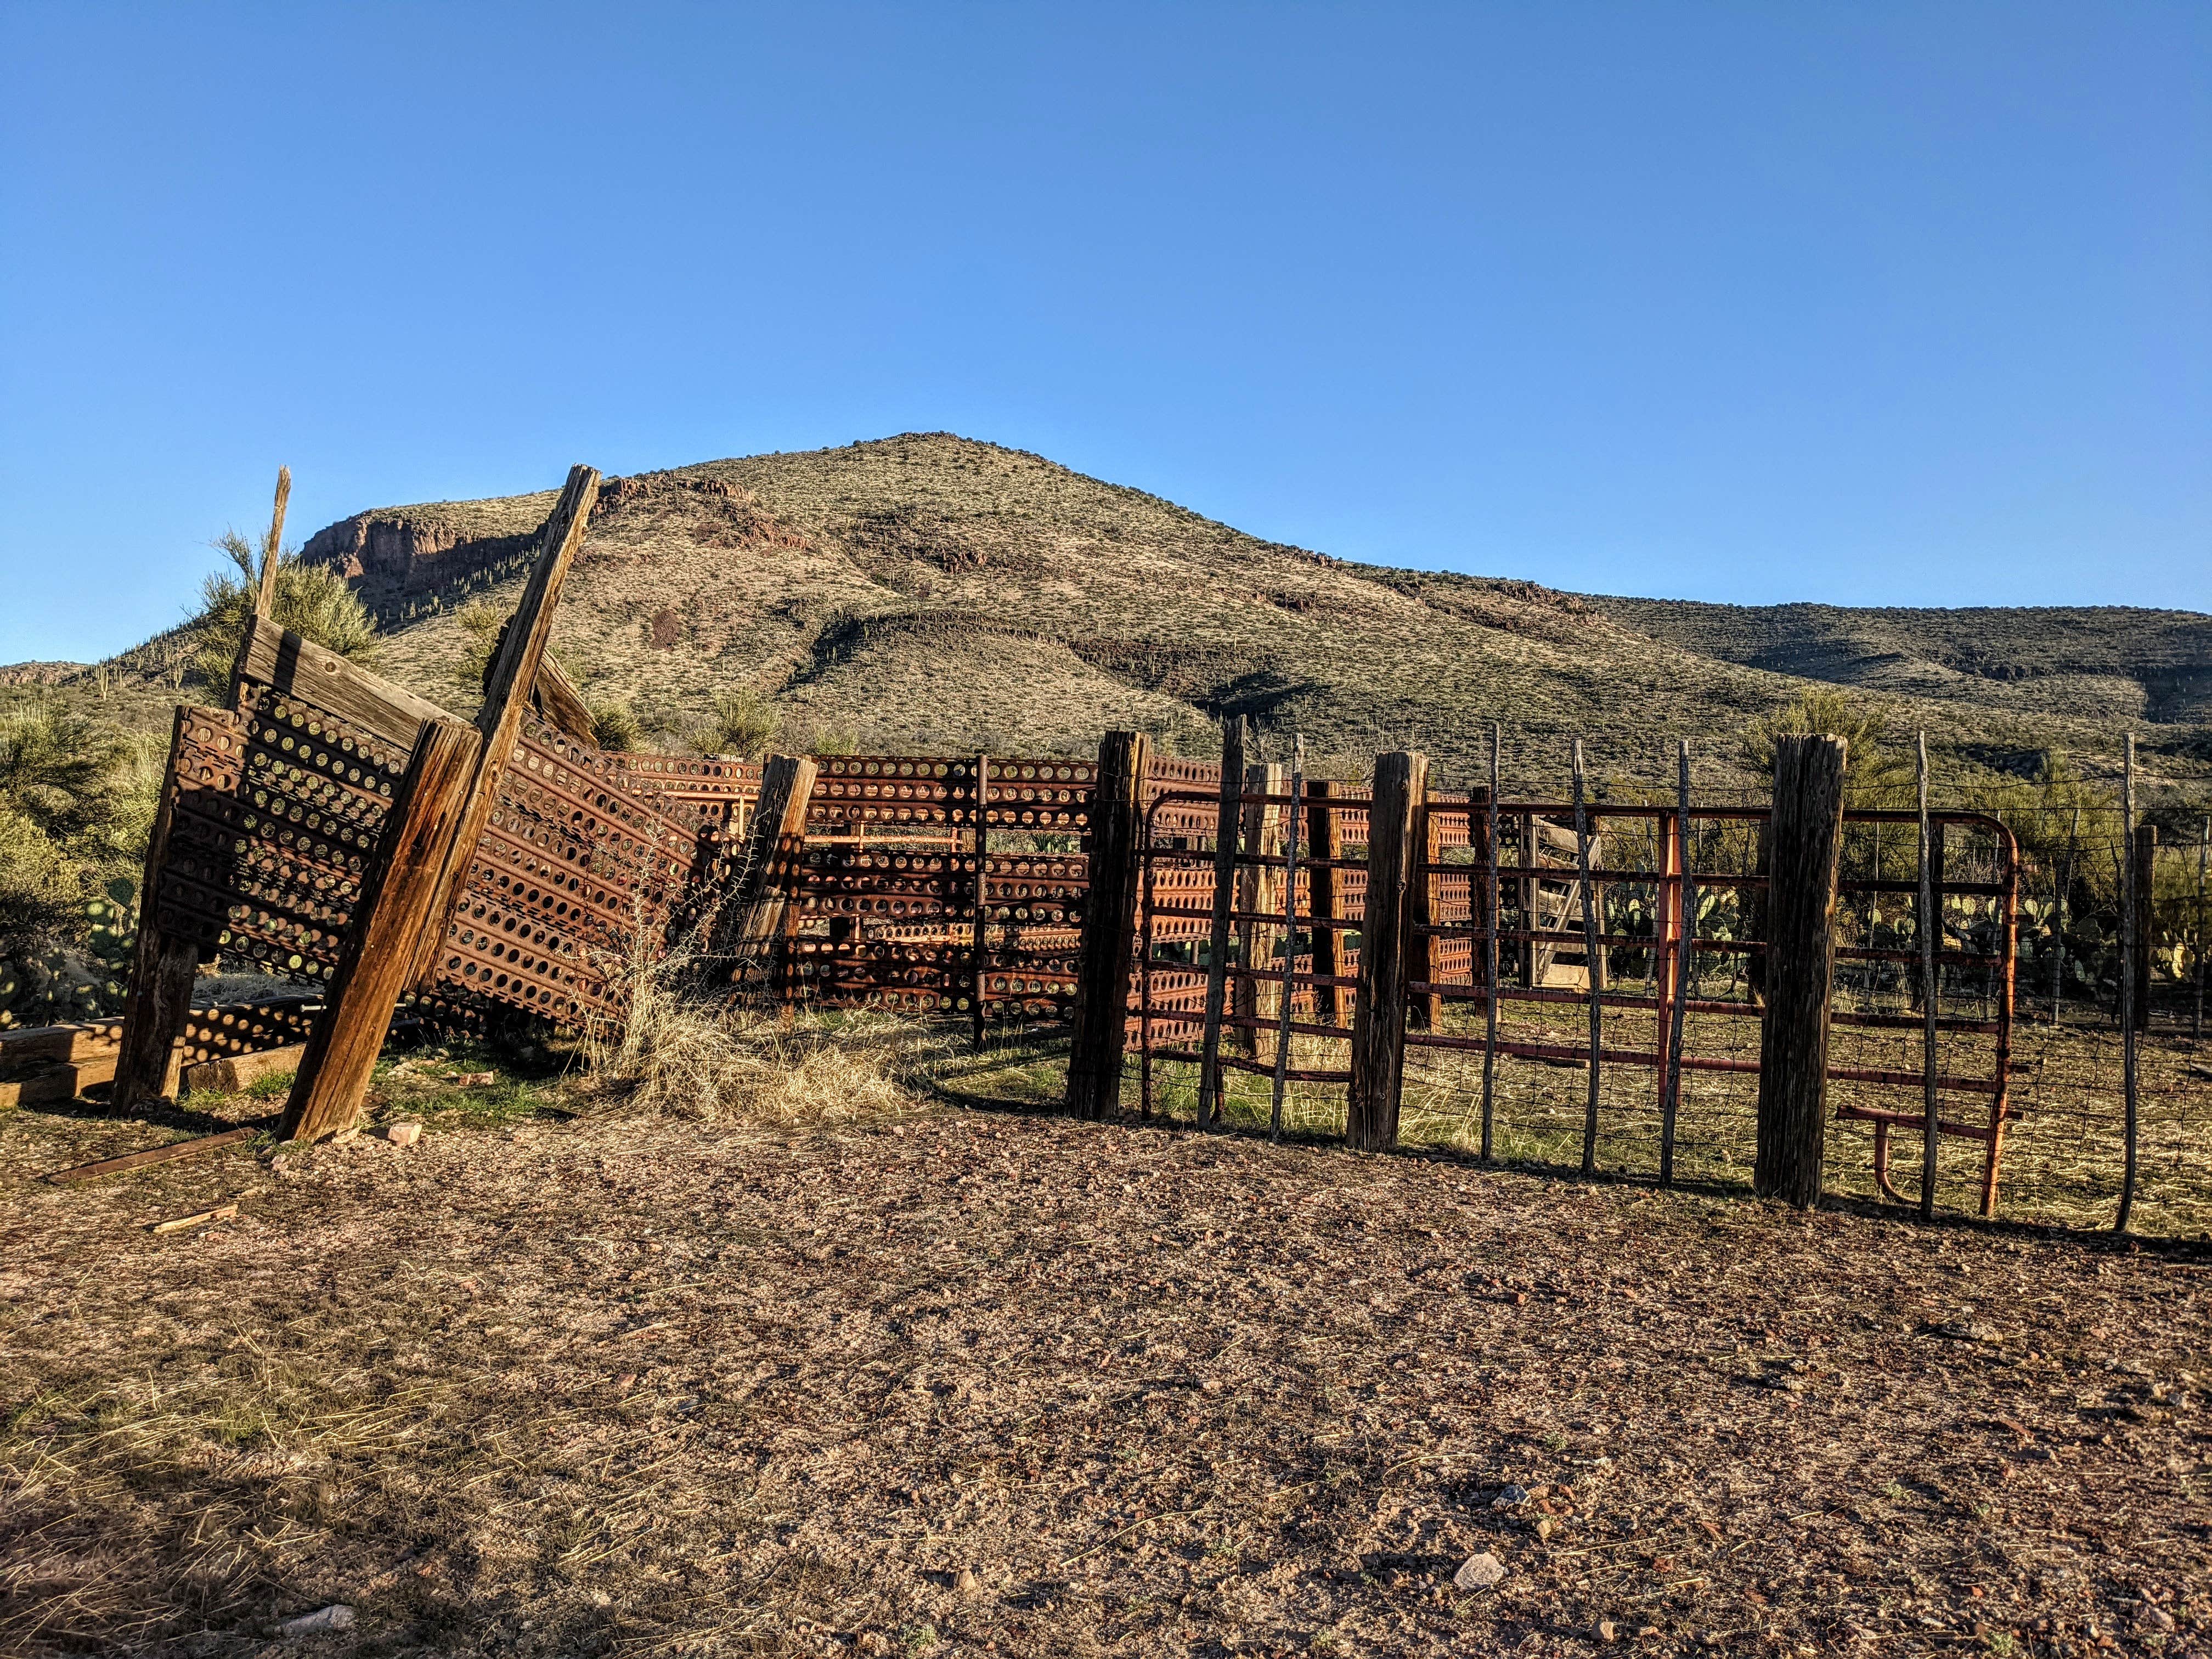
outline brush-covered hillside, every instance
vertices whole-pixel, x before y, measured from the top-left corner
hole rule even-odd
[[[2172,775],[2212,765],[2212,617],[2142,611],[1759,609],[1573,596],[1529,583],[1361,566],[1251,537],[1142,492],[1086,477],[1036,456],[947,434],[909,434],[833,450],[721,460],[608,482],[562,606],[555,649],[591,698],[627,702],[655,744],[678,747],[722,691],[748,686],[781,708],[786,737],[887,750],[1079,750],[1109,726],[1140,726],[1185,752],[1212,752],[1211,720],[1224,708],[1253,713],[1273,734],[1302,729],[1317,754],[1353,756],[1404,743],[1428,749],[1449,779],[1468,776],[1492,719],[1506,723],[1509,772],[1527,780],[1562,775],[1570,738],[1585,735],[1596,766],[1614,776],[1670,776],[1673,739],[1686,736],[1722,769],[1746,724],[1820,680],[1851,686],[1896,731],[1922,726],[1955,759],[2005,769],[2055,747],[2096,766],[2132,724]],[[380,671],[465,712],[465,605],[512,603],[552,491],[505,499],[374,509],[317,533],[304,556],[343,569],[386,623]]]

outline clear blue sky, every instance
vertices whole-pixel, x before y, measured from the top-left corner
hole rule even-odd
[[[1573,588],[1751,602],[2212,604],[2212,6],[2138,4],[897,5],[9,4],[0,31],[0,660],[105,653],[177,619],[225,526],[257,526],[279,460],[294,467],[298,535],[366,506],[548,488],[577,459],[617,473],[937,428],[1031,449],[1262,534],[1354,558],[1526,577]]]

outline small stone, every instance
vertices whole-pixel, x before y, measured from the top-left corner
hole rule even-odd
[[[424,1124],[416,1121],[402,1121],[387,1125],[384,1131],[385,1138],[395,1146],[402,1147],[410,1146],[420,1141],[424,1131]]]
[[[589,1600],[592,1606],[596,1608],[604,1608],[612,1604],[612,1597],[609,1593],[602,1589],[594,1589],[589,1594]]]
[[[1471,1556],[1455,1573],[1453,1582],[1455,1588],[1464,1590],[1479,1590],[1492,1589],[1507,1577],[1507,1569],[1493,1554],[1485,1552]]]
[[[349,1605],[334,1604],[277,1624],[273,1627],[272,1633],[284,1639],[295,1639],[325,1632],[349,1629],[355,1623],[355,1611]]]
[[[1548,1541],[1558,1529],[1558,1524],[1549,1516],[1539,1517],[1535,1524],[1536,1534],[1540,1540]]]
[[[974,1596],[981,1594],[982,1587],[973,1570],[963,1567],[957,1573],[955,1579],[954,1587],[957,1592],[965,1596]]]
[[[2138,1617],[2137,1623],[2142,1628],[2171,1633],[2177,1629],[2177,1620],[2163,1608],[2146,1603]]]
[[[497,1073],[490,1071],[483,1071],[456,1074],[451,1080],[459,1086],[465,1087],[488,1086],[497,1081]]]
[[[1597,1640],[1604,1644],[1612,1644],[1619,1638],[1619,1630],[1612,1620],[1601,1620],[1596,1623],[1594,1632]]]
[[[1529,1501],[1530,1493],[1518,1485],[1509,1485],[1502,1489],[1492,1498],[1490,1506],[1495,1510],[1504,1510],[1524,1504]]]

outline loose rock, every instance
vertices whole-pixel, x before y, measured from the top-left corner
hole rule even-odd
[[[1493,1554],[1485,1552],[1471,1556],[1455,1573],[1453,1582],[1455,1587],[1463,1590],[1480,1590],[1492,1589],[1507,1577],[1507,1569]]]
[[[421,1139],[425,1127],[419,1121],[405,1121],[387,1125],[384,1132],[386,1139],[394,1145],[402,1147],[412,1146]]]
[[[334,1604],[277,1624],[273,1627],[272,1633],[284,1639],[295,1639],[326,1632],[350,1629],[355,1622],[355,1609],[348,1604]]]

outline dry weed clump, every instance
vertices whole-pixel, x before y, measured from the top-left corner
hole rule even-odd
[[[587,1043],[587,1095],[605,1107],[626,1106],[703,1121],[740,1121],[782,1125],[848,1121],[894,1110],[908,1104],[950,1039],[913,1020],[876,1012],[793,1017],[738,1002],[684,992],[662,980],[634,997],[629,1024],[620,1036]]]

